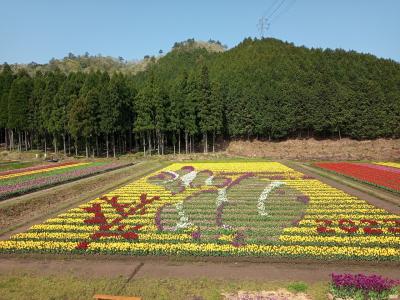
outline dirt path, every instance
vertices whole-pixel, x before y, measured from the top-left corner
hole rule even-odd
[[[161,259],[134,257],[118,258],[110,260],[93,257],[89,259],[82,258],[70,259],[11,258],[1,257],[0,262],[0,274],[7,274],[27,272],[42,275],[64,274],[88,277],[105,277],[112,278],[120,276],[130,278],[135,271],[134,278],[179,278],[188,279],[203,278],[237,280],[263,280],[267,281],[282,280],[292,280],[312,282],[327,280],[332,272],[339,273],[376,273],[393,278],[400,278],[399,264],[388,265],[384,264],[375,264],[368,262],[364,265],[348,263],[327,263],[318,261],[314,263],[280,262],[246,262],[242,261],[234,262],[186,262]]]
[[[50,217],[58,215],[61,212],[97,197],[120,186],[124,185],[164,166],[165,163],[154,161],[147,161],[145,162],[140,162],[132,166],[102,174],[69,183],[15,198],[10,199],[0,203],[0,239],[6,239],[13,234],[24,231],[34,224],[39,223]]]
[[[284,164],[291,168],[304,174],[312,176],[320,181],[329,185],[335,188],[342,190],[350,195],[355,196],[375,206],[386,210],[394,214],[400,215],[400,198],[395,195],[390,195],[392,201],[385,200],[374,195],[375,194],[379,195],[379,193],[388,193],[376,188],[368,187],[368,190],[364,191],[359,189],[360,188],[355,188],[344,183],[341,183],[343,179],[339,178],[340,182],[321,175],[315,171],[310,168],[304,166],[299,163],[291,162],[284,162]],[[367,192],[365,192],[372,189],[374,194]],[[365,189],[365,187],[362,187],[360,183],[361,189]],[[352,186],[357,185],[353,183]]]

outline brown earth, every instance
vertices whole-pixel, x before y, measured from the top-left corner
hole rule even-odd
[[[295,294],[290,292],[285,289],[279,289],[276,291],[239,291],[236,293],[223,293],[224,299],[225,300],[280,300],[312,300],[306,294],[302,293]]]
[[[116,257],[110,256],[106,257],[101,255],[89,257],[66,256],[62,257],[41,255],[24,257],[20,256],[2,255],[0,259],[0,274],[11,274],[16,271],[32,273],[40,275],[46,275],[65,274],[95,278],[100,277],[115,277],[119,276],[141,278],[183,278],[188,279],[205,278],[231,280],[255,280],[274,281],[278,280],[289,281],[295,281],[299,280],[311,283],[329,279],[330,273],[365,273],[370,274],[377,273],[386,277],[400,279],[399,263],[357,262],[344,261],[330,262],[313,260],[308,262],[295,260],[286,262],[272,261],[243,261],[239,258],[231,258],[226,260],[219,258],[202,258],[208,261],[180,261],[165,257],[140,257],[136,256]]]
[[[274,159],[309,160],[366,160],[387,161],[400,160],[400,139],[382,139],[361,141],[357,141],[349,139],[335,140],[323,140],[319,141],[314,139],[305,139],[303,140],[297,139],[279,142],[257,141],[259,140],[249,141],[233,141],[229,143],[226,150],[227,154],[235,156],[256,157],[262,157]]]

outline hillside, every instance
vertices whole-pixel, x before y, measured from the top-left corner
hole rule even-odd
[[[32,76],[37,72],[45,72],[57,70],[57,69],[66,74],[73,72],[84,72],[86,73],[99,71],[104,72],[113,73],[118,71],[124,74],[128,74],[133,75],[146,69],[149,63],[157,61],[163,55],[155,56],[146,55],[143,59],[135,60],[126,60],[121,57],[115,58],[110,56],[94,55],[94,56],[87,53],[83,55],[76,55],[70,52],[68,55],[60,59],[53,58],[47,64],[40,64],[33,62],[26,64],[15,64],[9,65],[15,74],[16,73],[21,70],[25,70]],[[175,43],[170,52],[189,51],[197,49],[203,49],[208,52],[222,52],[226,50],[226,46],[223,46],[219,41],[209,40],[208,42],[202,41],[196,41],[193,39],[189,39],[185,41]],[[2,70],[3,66],[0,66],[0,71]]]
[[[246,39],[228,51],[219,41],[197,42],[191,39],[175,44],[170,52],[156,57],[146,57],[143,61],[133,63],[107,57],[70,56],[61,60],[54,60],[44,66],[4,66],[0,76],[0,142],[5,142],[8,146],[28,149],[34,147],[47,148],[51,143],[54,151],[62,147],[65,152],[73,151],[101,155],[112,150],[114,154],[140,150],[144,153],[184,151],[188,152],[202,150],[206,152],[214,148],[215,140],[245,139],[280,140],[299,138],[334,139],[349,138],[359,140],[400,137],[400,64],[392,60],[378,58],[372,55],[337,49],[311,49],[274,39]]]

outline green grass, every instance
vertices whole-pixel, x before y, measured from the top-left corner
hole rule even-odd
[[[320,282],[312,283],[308,285],[302,282],[279,281],[231,280],[221,280],[201,278],[197,279],[190,279],[170,278],[166,279],[144,278],[133,279],[126,284],[126,278],[120,277],[109,278],[79,277],[68,275],[50,275],[44,276],[25,273],[6,275],[4,274],[0,275],[0,287],[1,299],[42,299],[92,299],[94,294],[109,294],[129,296],[138,296],[145,300],[152,299],[173,299],[177,300],[182,299],[221,299],[221,293],[225,292],[232,293],[240,290],[253,291],[267,291],[276,290],[279,288],[285,288],[293,292],[302,292],[306,291],[313,299],[326,299],[328,288],[328,282]]]
[[[15,161],[13,162],[0,162],[0,172],[5,171],[11,170],[24,168],[33,166],[39,163],[35,162],[23,162]]]
[[[288,290],[292,292],[297,293],[301,292],[306,293],[308,289],[308,285],[306,283],[302,282],[293,282],[287,286]]]

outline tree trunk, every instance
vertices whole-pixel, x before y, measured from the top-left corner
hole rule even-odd
[[[21,141],[22,143],[21,138],[21,134],[19,130],[18,135],[18,150],[20,153],[21,149]]]
[[[165,141],[165,136],[166,135],[162,134],[162,143],[161,154],[164,155],[164,151]]]
[[[130,129],[128,134],[129,140],[129,147],[128,151],[131,152],[132,150],[132,137],[133,135],[131,130]]]
[[[28,149],[27,133],[25,130],[24,133],[24,141],[25,151],[29,150]]]
[[[106,134],[106,157],[109,158],[109,136],[110,135]]]
[[[95,139],[96,147],[96,156],[100,156],[99,153],[99,145],[98,138],[97,134]]]
[[[213,143],[212,150],[214,154],[215,152],[215,129],[213,132]]]
[[[341,140],[341,132],[339,127],[338,130],[339,140]]]
[[[160,155],[160,134],[161,133],[157,132],[157,154]]]
[[[78,156],[78,140],[76,137],[74,140],[75,155],[76,156]]]
[[[55,154],[57,154],[57,142],[56,135],[53,136],[53,140],[54,150]]]
[[[89,154],[88,143],[87,138],[85,138],[85,150],[86,158],[89,158]]]
[[[208,152],[208,135],[206,131],[204,134],[203,132],[204,147],[204,153],[207,154]]]
[[[46,134],[44,134],[44,145],[45,153],[45,157],[47,157],[47,145]]]
[[[134,152],[138,152],[139,142],[138,137],[137,139],[137,135],[138,134],[134,133],[133,138],[134,146],[133,144],[134,150]]]
[[[7,141],[7,137],[8,131],[7,133],[7,128],[4,129],[5,135],[4,137],[5,141],[5,149],[7,150],[8,145]]]
[[[173,142],[173,151],[175,157],[176,154],[176,136],[174,131]]]
[[[113,133],[113,139],[112,137],[113,142],[112,140],[113,144],[113,157],[116,158],[116,154],[115,141],[115,133]]]
[[[188,133],[189,132],[185,131],[185,153],[188,154]]]
[[[64,133],[62,134],[63,140],[63,146],[64,156],[67,156],[66,145],[66,138]]]
[[[161,154],[162,155],[164,155],[164,135],[165,134],[161,133],[160,140]]]
[[[70,157],[71,153],[71,137],[68,133],[68,154]]]
[[[150,157],[152,153],[151,135],[151,132],[149,132],[148,134],[148,138],[149,152]]]
[[[145,157],[146,155],[146,143],[145,132],[143,135],[143,153]]]
[[[181,133],[179,129],[178,134],[178,154],[181,154]]]

